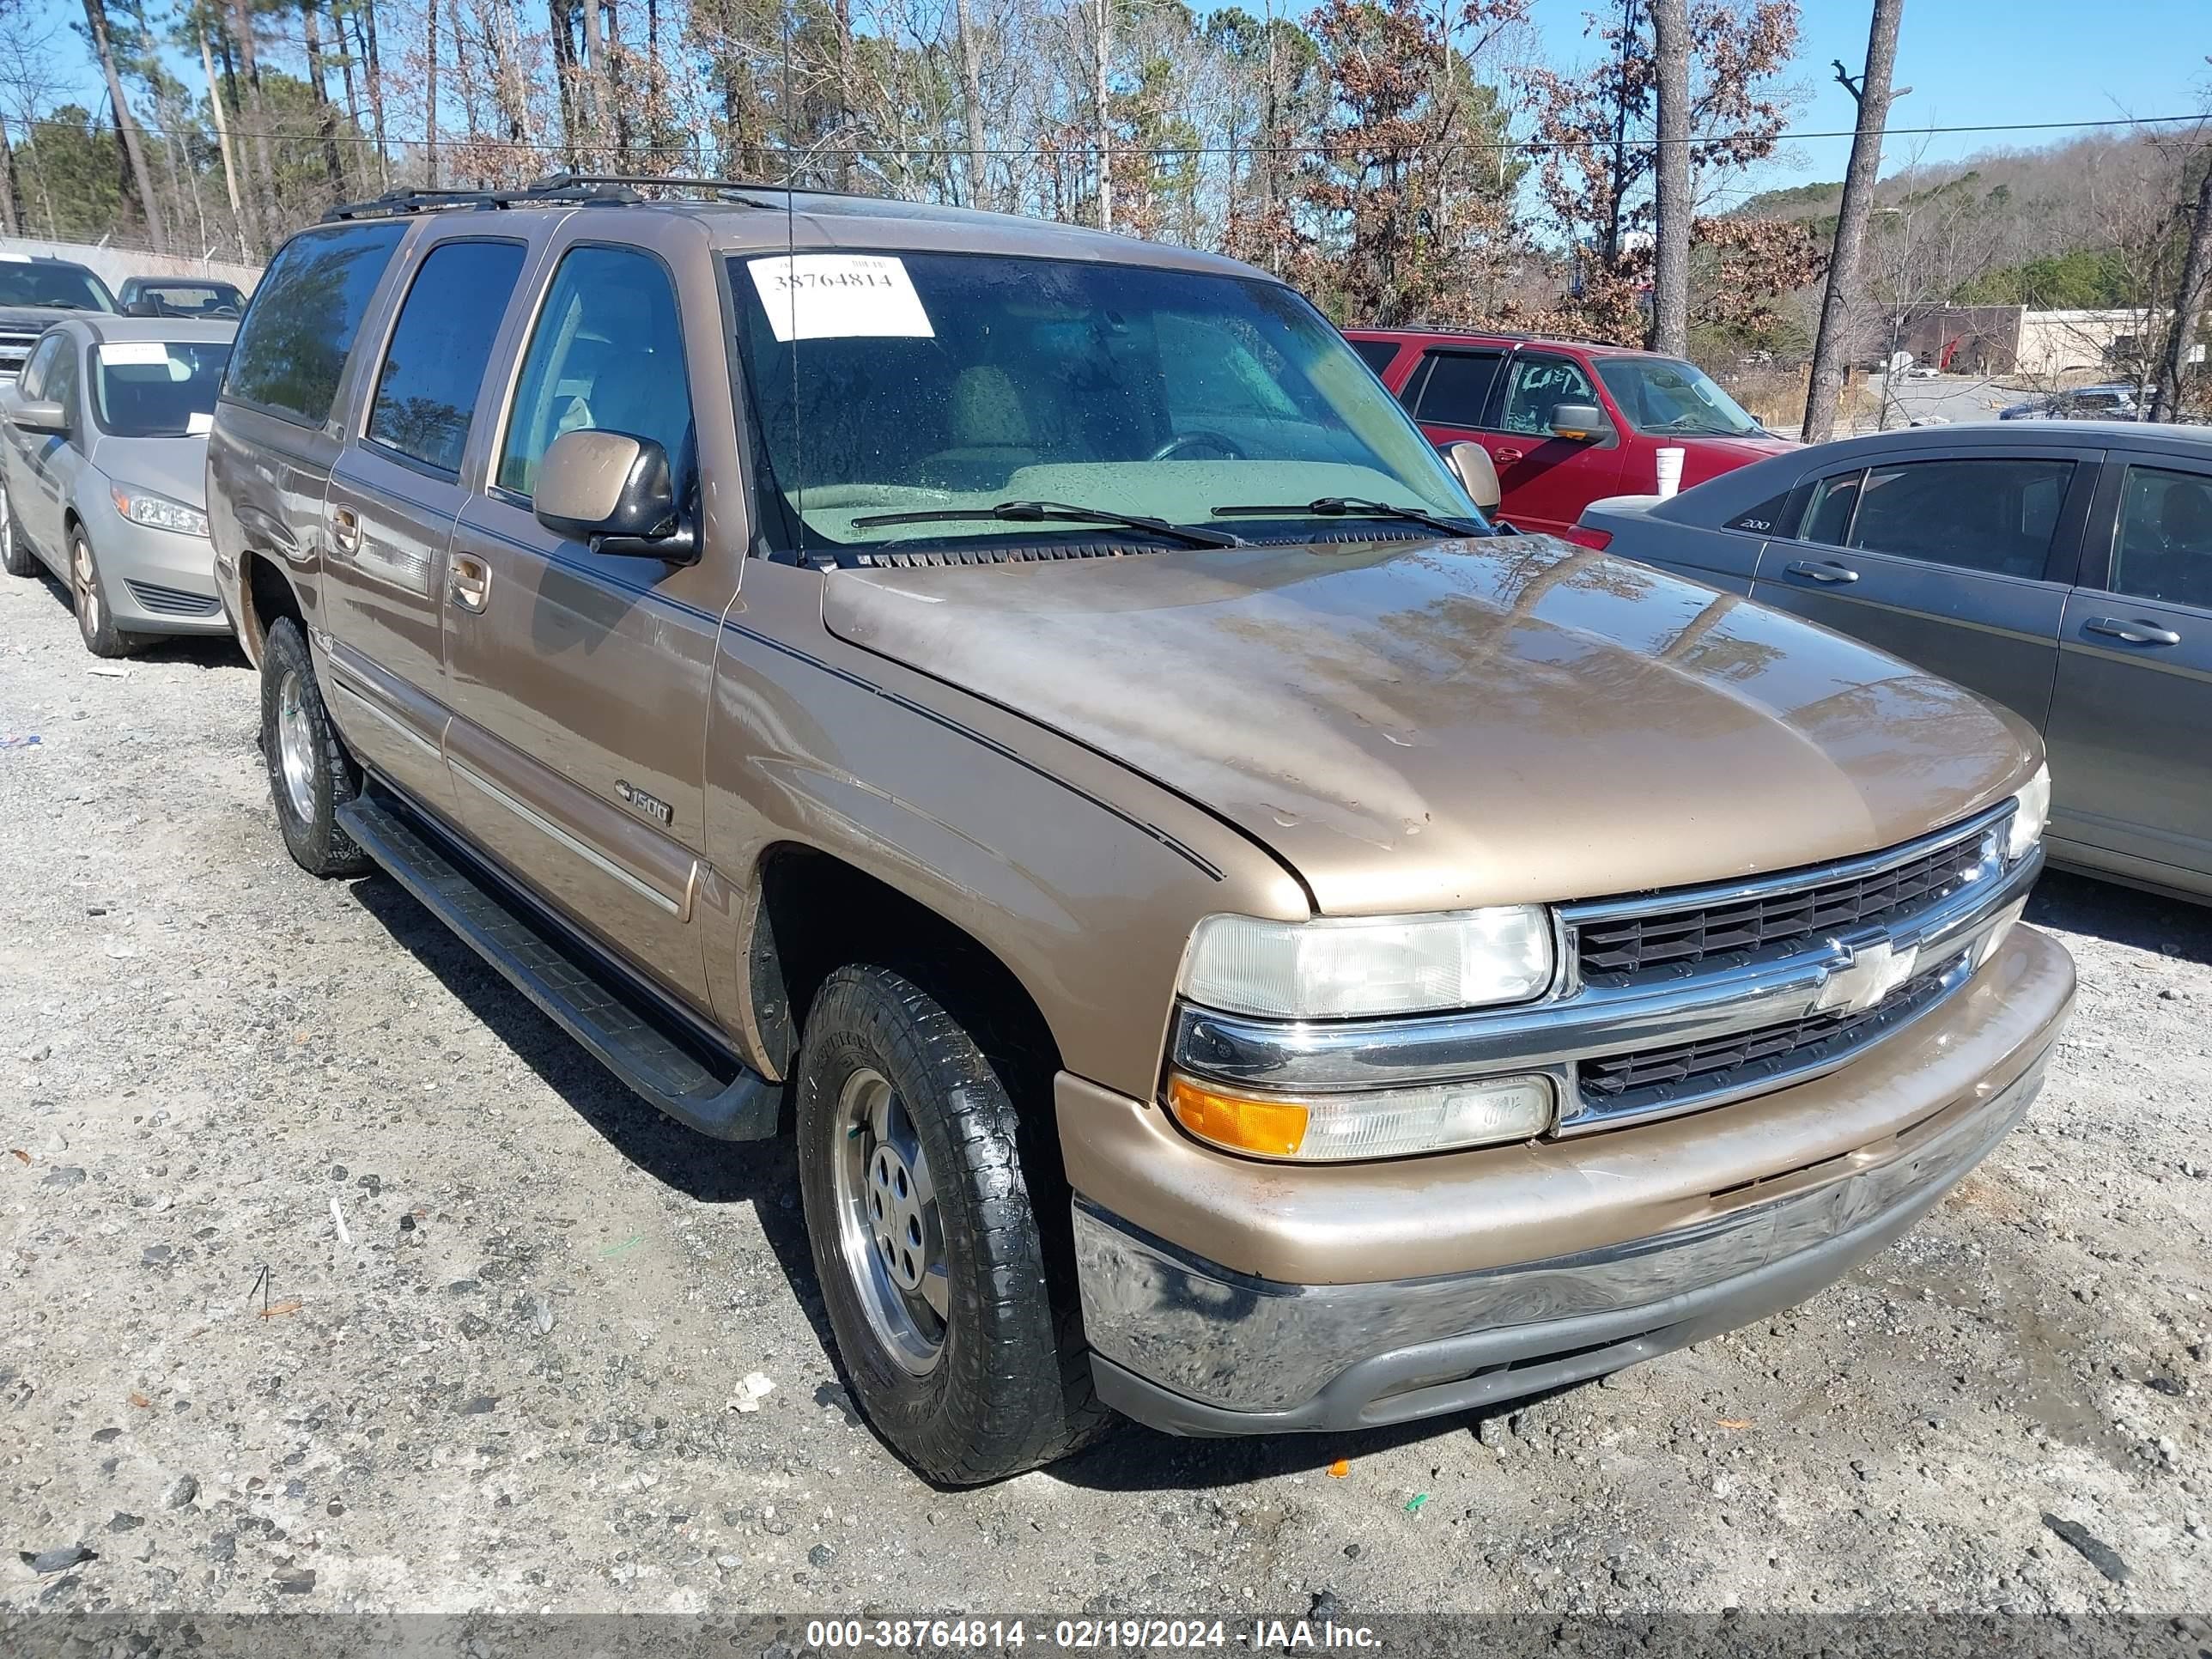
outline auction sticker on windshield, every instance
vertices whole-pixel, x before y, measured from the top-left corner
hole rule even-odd
[[[823,254],[763,257],[750,261],[747,265],[777,342],[839,337],[934,337],[933,326],[902,260],[891,256]]]

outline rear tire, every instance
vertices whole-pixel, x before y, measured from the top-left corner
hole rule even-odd
[[[1066,1202],[1064,1193],[1032,1192],[1017,1148],[1017,1111],[998,1071],[968,1030],[920,987],[884,968],[848,965],[830,974],[812,1003],[798,1067],[796,1109],[801,1190],[813,1257],[841,1361],[859,1405],[890,1447],[928,1479],[949,1486],[979,1485],[1051,1462],[1096,1438],[1111,1419],[1094,1397],[1071,1272],[1053,1272],[1037,1222],[1036,1205]]]
[[[288,848],[299,866],[318,878],[366,874],[373,862],[337,823],[337,811],[360,793],[362,776],[331,723],[319,691],[305,636],[296,620],[281,617],[267,629],[261,665],[262,748],[268,766],[276,813]]]
[[[0,565],[9,576],[29,577],[39,574],[39,562],[16,533],[11,506],[3,483],[0,483]]]
[[[67,533],[70,553],[69,580],[73,605],[85,647],[97,658],[113,659],[130,655],[149,642],[145,636],[127,633],[117,629],[92,547],[82,527],[71,527]]]

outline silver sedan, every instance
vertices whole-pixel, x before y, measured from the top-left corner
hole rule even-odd
[[[31,575],[43,564],[68,586],[87,648],[100,657],[120,656],[156,636],[230,631],[216,591],[204,507],[205,439],[236,324],[87,314],[56,324],[38,341],[15,384],[0,389],[0,553],[9,574]]]

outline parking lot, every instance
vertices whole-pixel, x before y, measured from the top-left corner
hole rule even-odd
[[[1130,1428],[1070,1464],[977,1492],[934,1492],[889,1455],[849,1408],[828,1354],[787,1152],[699,1139],[637,1103],[385,879],[317,884],[284,855],[256,749],[257,680],[228,645],[166,645],[109,674],[86,654],[56,587],[12,579],[0,586],[0,955],[11,1109],[0,1146],[0,1502],[10,1552],[91,1551],[70,1565],[7,1560],[3,1606],[27,1608],[767,1609],[1304,1613],[1325,1593],[1340,1612],[1700,1609],[2200,1610],[2212,1604],[2206,1390],[2212,1388],[2212,914],[2065,876],[2048,878],[2033,914],[2075,951],[2083,982],[2078,1012],[2027,1123],[1909,1240],[1780,1320],[1500,1415],[1346,1437],[1188,1443]]]

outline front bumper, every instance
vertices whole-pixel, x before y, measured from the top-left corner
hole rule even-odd
[[[103,580],[104,597],[118,628],[126,632],[155,635],[221,635],[233,631],[216,584],[214,550],[209,538],[138,524],[116,512],[103,486],[96,501],[82,501],[81,508]]]
[[[1153,1139],[1150,1194],[1131,1186],[1133,1138],[1103,1116],[1096,1091],[1062,1085],[1061,1109],[1085,1327],[1101,1396],[1124,1413],[1174,1432],[1217,1434],[1350,1429],[1468,1409],[1583,1380],[1691,1343],[1801,1301],[1905,1232],[1987,1154],[2033,1101],[2074,990],[2070,960],[2045,936],[2020,927],[1966,991],[1831,1076],[1692,1116],[1566,1141],[1327,1170],[1254,1164]],[[1152,1225],[1126,1218],[1148,1198]],[[1300,1279],[1269,1269],[1304,1262]]]

